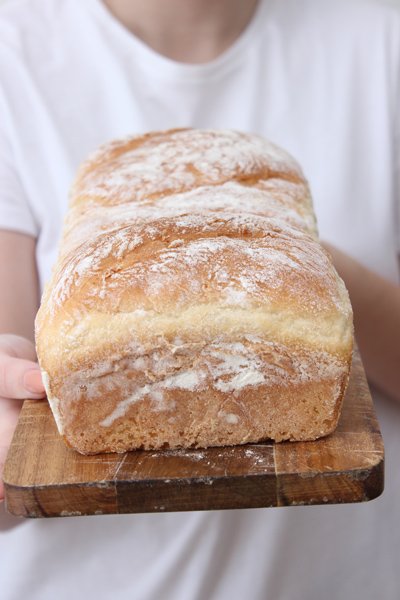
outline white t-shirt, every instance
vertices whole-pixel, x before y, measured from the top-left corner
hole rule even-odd
[[[399,219],[398,181],[399,151],[400,14],[397,9],[376,0],[261,0],[253,19],[236,43],[215,61],[202,65],[180,64],[160,56],[129,33],[98,0],[14,0],[0,11],[0,227],[25,232],[38,238],[37,257],[42,284],[48,277],[67,204],[68,190],[79,162],[103,141],[148,130],[181,126],[232,128],[258,133],[285,147],[299,160],[312,187],[321,236],[393,281],[398,281]],[[253,600],[357,600],[397,600],[400,568],[400,532],[398,510],[400,503],[400,471],[395,463],[400,453],[400,407],[382,398],[377,404],[387,452],[387,488],[382,498],[371,503],[355,505],[78,518],[29,521],[0,534],[0,597],[5,600],[47,600],[77,598],[153,600],[218,600],[246,598]]]

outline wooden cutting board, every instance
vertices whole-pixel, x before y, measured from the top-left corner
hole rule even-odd
[[[172,511],[227,509],[362,502],[376,498],[383,492],[384,451],[382,439],[359,355],[355,352],[350,381],[337,431],[329,436],[314,442],[248,444],[244,446],[213,448],[205,450],[149,451],[83,456],[67,448],[58,433],[47,402],[25,401],[5,467],[6,508],[14,515],[28,517],[47,517]]]

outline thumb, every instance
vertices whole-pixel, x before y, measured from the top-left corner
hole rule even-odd
[[[11,356],[17,358],[26,359],[30,361],[36,361],[36,352],[35,347],[32,341],[26,338],[12,334],[2,334],[0,337],[0,354]]]
[[[0,396],[5,398],[20,399],[27,399],[25,398],[37,399],[45,397],[45,389],[43,384],[39,367],[37,363],[4,355],[0,355]]]

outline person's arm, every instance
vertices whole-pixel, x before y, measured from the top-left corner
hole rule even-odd
[[[44,397],[44,390],[36,360],[34,342],[34,319],[39,305],[39,289],[35,258],[35,240],[29,235],[0,230],[0,501],[4,495],[2,475],[6,455],[15,429],[22,402],[25,398],[38,399]]]
[[[379,389],[400,402],[400,286],[396,285],[374,273],[346,254],[331,245],[324,244],[331,256],[338,272],[344,281],[349,292],[354,314],[355,334],[368,379]]]

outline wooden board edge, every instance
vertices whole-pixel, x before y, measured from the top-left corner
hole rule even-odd
[[[80,486],[72,485],[58,485],[39,487],[18,486],[5,483],[5,507],[7,512],[15,517],[34,518],[66,517],[73,516],[87,516],[97,514],[115,514],[117,509],[116,490],[115,482],[105,482],[104,485],[98,486],[86,484]]]
[[[369,502],[380,497],[384,491],[384,468],[385,462],[383,453],[374,464],[367,468],[353,469],[348,471],[325,473],[310,473],[305,476],[309,481],[309,493],[305,497],[304,490],[304,481],[296,474],[287,474],[280,478],[277,485],[278,506],[282,507],[363,503]]]
[[[247,509],[308,505],[328,505],[371,501],[379,497],[384,491],[384,458],[383,453],[379,460],[368,469],[356,469],[346,472],[333,472],[328,475],[311,473],[302,478],[295,474],[287,474],[277,479],[271,475],[259,474],[247,476],[244,487],[242,477],[188,478],[171,480],[157,479],[144,482],[118,481],[114,480],[102,482],[101,484],[58,485],[35,488],[16,486],[5,482],[6,498],[6,510],[15,517],[44,518],[117,514],[129,514],[191,511]]]

